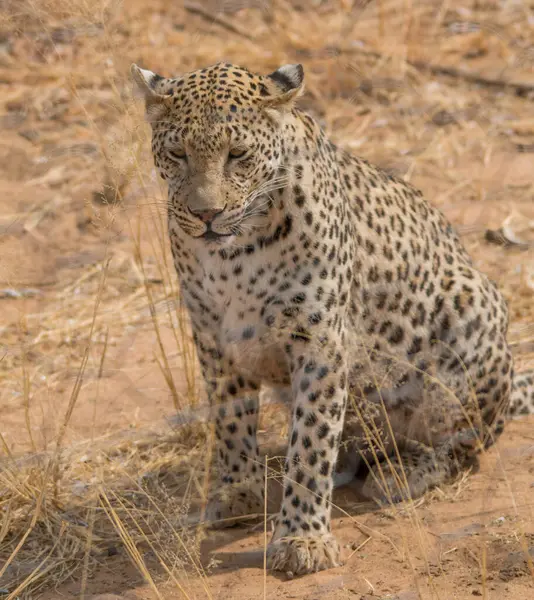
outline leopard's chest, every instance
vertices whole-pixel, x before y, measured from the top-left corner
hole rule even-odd
[[[221,314],[221,321],[215,332],[218,344],[224,356],[232,361],[235,369],[245,376],[257,378],[266,383],[286,383],[288,376],[288,368],[285,355],[280,343],[260,317],[261,309],[261,304],[253,305],[241,296],[228,297]]]
[[[269,283],[274,276],[268,265],[259,266],[250,260],[248,264],[240,263],[209,265],[202,282],[201,288],[197,286],[194,292],[197,298],[188,303],[194,312],[193,325],[202,330],[202,335],[212,339],[226,360],[231,360],[234,370],[250,378],[254,377],[266,383],[287,383],[288,369],[286,358],[280,343],[265,322],[265,315],[270,299],[280,297]]]

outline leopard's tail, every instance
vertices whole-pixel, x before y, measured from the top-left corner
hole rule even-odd
[[[534,369],[514,374],[511,396],[507,417],[512,419],[531,414],[534,414]]]

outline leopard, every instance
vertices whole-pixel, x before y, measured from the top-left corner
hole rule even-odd
[[[533,375],[515,376],[513,358],[506,340],[509,309],[497,286],[475,266],[451,224],[413,185],[334,144],[316,119],[297,106],[304,89],[304,68],[298,64],[286,64],[264,76],[224,61],[170,78],[132,64],[131,74],[151,130],[151,149],[156,170],[168,188],[166,207],[170,245],[179,284],[179,299],[186,307],[211,413],[217,476],[205,510],[206,521],[214,527],[230,526],[264,513],[266,466],[260,455],[257,437],[261,390],[272,387],[290,397],[290,422],[279,512],[275,514],[267,556],[271,570],[302,575],[341,565],[340,547],[331,528],[332,497],[336,476],[346,468],[363,481],[362,491],[397,502],[412,499],[449,480],[498,439],[508,417],[534,412]]]

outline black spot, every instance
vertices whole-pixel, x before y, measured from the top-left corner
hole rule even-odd
[[[243,331],[242,338],[245,340],[252,339],[254,336],[254,327],[250,326],[249,326]]]
[[[317,422],[317,417],[314,412],[310,412],[307,416],[304,423],[307,427],[311,427],[315,425]]]
[[[311,360],[306,364],[306,365],[304,369],[305,373],[310,374],[308,373],[312,373],[315,370],[316,366],[315,361]]]
[[[323,439],[327,436],[330,431],[330,427],[329,427],[328,423],[323,423],[319,426],[317,434],[319,439]]]
[[[398,344],[402,342],[404,338],[404,331],[400,326],[396,326],[393,331],[390,335],[388,339],[390,343],[394,344]]]
[[[412,355],[416,354],[420,352],[422,348],[422,338],[418,336],[417,336],[413,338],[412,343],[408,351],[408,355]]]
[[[329,372],[329,368],[326,366],[321,366],[317,371],[316,377],[318,380],[322,379],[327,376]]]
[[[311,325],[314,325],[320,323],[322,319],[322,314],[319,312],[309,314],[308,321]]]
[[[313,403],[319,398],[320,394],[320,392],[317,392],[313,391],[315,392],[310,392],[310,394],[308,394],[308,400]]]

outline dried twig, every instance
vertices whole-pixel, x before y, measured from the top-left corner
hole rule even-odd
[[[534,83],[530,83],[517,81],[510,81],[500,78],[487,77],[478,73],[443,65],[429,63],[421,60],[406,62],[418,70],[424,71],[428,71],[436,75],[444,75],[483,85],[487,87],[495,87],[512,89],[515,95],[520,96],[525,96],[529,93],[534,92]]]
[[[460,69],[450,66],[432,63],[421,60],[406,60],[407,64],[420,71],[426,71],[436,75],[443,75],[490,87],[496,87],[506,89],[512,89],[517,96],[525,96],[530,93],[534,92],[534,83],[515,81],[508,81],[504,79],[496,77],[488,77],[475,72],[471,72],[464,69]],[[360,48],[328,47],[317,51],[318,55],[339,54],[357,54],[382,61],[388,57],[377,51]]]
[[[196,14],[213,23],[215,23],[253,42],[254,38],[247,32],[239,26],[236,25],[235,22],[220,15],[212,13],[206,8],[199,4],[191,2],[185,2],[184,6],[186,10],[193,14]]]

